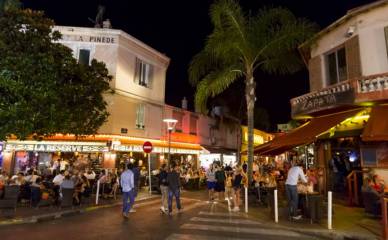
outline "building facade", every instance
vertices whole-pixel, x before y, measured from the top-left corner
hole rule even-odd
[[[42,141],[18,141],[10,138],[4,145],[3,161],[2,168],[9,172],[23,171],[31,167],[45,167],[57,159],[76,159],[77,164],[90,166],[91,161],[96,168],[116,168],[124,159],[134,159],[143,165],[147,165],[147,156],[143,154],[142,144],[147,141],[152,143],[154,147],[151,157],[151,168],[155,169],[166,160],[169,148],[171,155],[171,160],[197,167],[200,166],[200,154],[212,152],[205,149],[201,146],[215,146],[219,148],[228,148],[237,151],[236,132],[222,132],[222,128],[213,131],[210,127],[215,120],[203,115],[191,112],[186,109],[165,105],[165,95],[166,73],[170,61],[168,57],[126,33],[120,30],[105,28],[92,28],[57,26],[53,29],[62,33],[62,39],[58,42],[70,48],[79,63],[88,64],[94,59],[104,62],[112,78],[110,87],[114,90],[114,94],[107,93],[104,97],[107,103],[107,108],[110,115],[107,120],[101,127],[96,135],[84,137],[80,139],[74,136],[58,134]],[[167,126],[162,120],[168,118],[173,118],[179,120],[172,134],[169,142]]]

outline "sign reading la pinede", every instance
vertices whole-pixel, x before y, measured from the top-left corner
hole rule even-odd
[[[113,36],[109,36],[103,35],[99,36],[83,35],[73,35],[63,34],[62,36],[62,40],[67,41],[89,42],[95,43],[99,43],[114,44],[118,42],[117,37]]]

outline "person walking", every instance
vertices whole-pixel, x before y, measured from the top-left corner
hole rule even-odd
[[[167,170],[167,165],[165,164],[164,163],[161,167],[159,175],[159,182],[161,193],[161,208],[160,208],[163,213],[167,213],[168,211],[168,191],[169,193],[167,175],[168,175]]]
[[[297,220],[301,219],[302,215],[297,215],[298,205],[298,199],[297,184],[299,180],[299,177],[305,184],[307,183],[307,179],[306,179],[302,169],[297,163],[295,159],[292,163],[293,166],[289,169],[287,178],[286,183],[286,193],[288,201],[289,213],[289,217]]]
[[[172,213],[172,205],[173,197],[175,197],[176,201],[176,206],[179,212],[181,210],[180,193],[180,175],[179,170],[180,170],[179,166],[174,164],[172,167],[171,171],[167,174],[168,190],[168,212],[170,216]]]
[[[213,165],[214,164],[210,164],[209,168],[206,172],[207,186],[209,194],[209,202],[213,201],[214,199],[214,193],[216,182],[215,175],[215,171]]]
[[[131,165],[134,167],[131,169],[129,169],[133,172],[134,176],[134,187],[133,191],[134,195],[134,200],[135,200],[138,194],[138,192],[140,185],[140,170],[138,164],[134,165]],[[132,207],[130,211],[131,212],[136,212],[136,210]]]
[[[216,191],[218,195],[218,199],[219,201],[223,201],[227,199],[224,198],[225,188],[225,173],[223,167],[218,166],[216,169],[215,175],[216,181],[215,191]]]
[[[240,205],[240,195],[242,184],[243,179],[243,175],[241,167],[236,167],[236,169],[233,178],[233,194],[234,206],[233,211],[237,212],[241,209],[239,207]]]
[[[122,213],[124,218],[128,218],[128,214],[134,202],[134,175],[132,171],[131,170],[134,166],[130,163],[125,171],[121,174],[120,183],[122,190],[123,206]]]

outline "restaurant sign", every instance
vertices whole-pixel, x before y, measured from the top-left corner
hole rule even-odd
[[[320,95],[311,97],[306,97],[306,99],[300,101],[292,106],[292,115],[294,116],[300,114],[307,114],[334,107],[342,105],[349,105],[354,103],[355,95],[354,97],[354,92],[351,88],[350,90],[341,92],[329,93],[324,95]]]
[[[10,143],[6,143],[4,149],[6,151],[25,151],[48,152],[104,152],[108,151],[108,146],[107,148],[105,144],[103,145],[96,145],[88,144],[84,145],[80,144],[43,144],[35,143],[37,144]]]

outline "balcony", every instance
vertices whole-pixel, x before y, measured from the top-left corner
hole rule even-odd
[[[312,115],[328,109],[339,107],[345,107],[350,106],[354,104],[355,95],[354,86],[353,82],[349,81],[345,81],[335,85],[313,92],[291,99],[291,109],[293,118],[308,115]]]
[[[357,103],[370,102],[377,101],[388,100],[388,73],[383,73],[385,74],[371,75],[373,76],[361,77],[363,78],[357,80],[357,94],[356,101]]]

